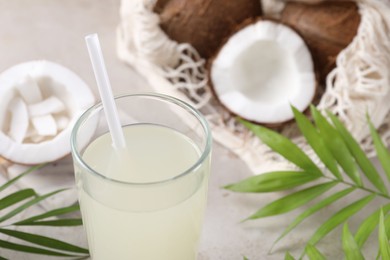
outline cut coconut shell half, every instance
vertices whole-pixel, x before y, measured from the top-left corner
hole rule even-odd
[[[47,61],[31,61],[14,66],[0,74],[0,155],[10,161],[21,164],[36,164],[54,161],[61,158],[70,153],[70,136],[74,123],[83,112],[95,102],[94,96],[86,83],[70,70],[58,64]]]
[[[293,113],[291,109],[291,105],[295,106],[298,110],[303,111],[309,106],[315,95],[316,81],[311,55],[302,38],[292,29],[282,24],[268,20],[257,20],[233,34],[226,42],[209,65],[209,74],[210,84],[218,100],[232,113],[252,122],[268,125],[279,125],[293,118]]]
[[[180,43],[189,43],[197,50],[202,57],[207,59],[216,52],[222,40],[228,36],[236,27],[239,24],[249,18],[254,18],[261,15],[261,8],[260,1],[256,0],[242,0],[238,1],[234,0],[157,0],[155,5],[154,10],[160,17],[161,27],[166,34],[172,39]]]
[[[311,51],[316,68],[319,74],[320,83],[325,84],[328,73],[336,66],[335,62],[338,54],[352,42],[357,33],[360,23],[360,16],[357,3],[352,1],[327,1],[317,5],[310,5],[302,3],[292,2],[288,2],[282,13],[281,21],[296,30],[303,38]]]

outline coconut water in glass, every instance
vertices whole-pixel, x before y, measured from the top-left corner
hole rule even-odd
[[[72,153],[74,161],[76,182],[81,210],[91,255],[94,260],[104,259],[171,260],[196,260],[198,245],[206,202],[208,181],[210,170],[211,134],[207,123],[200,113],[187,104],[172,97],[156,94],[135,94],[115,98],[127,147],[119,150],[113,148],[102,105],[98,104],[87,111],[77,122],[72,134]]]

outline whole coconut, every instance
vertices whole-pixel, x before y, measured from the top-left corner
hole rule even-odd
[[[292,27],[301,34],[308,46],[312,54],[316,68],[319,74],[319,78],[321,83],[325,82],[327,74],[335,67],[335,61],[338,54],[350,44],[357,32],[360,22],[360,16],[356,2],[346,1],[327,1],[316,5],[293,2],[288,2],[282,13],[281,18],[282,22]]]
[[[161,27],[170,38],[180,43],[190,43],[199,53],[202,57],[207,59],[215,54],[221,43],[235,28],[240,23],[249,18],[253,18],[261,15],[261,8],[259,0],[163,0],[158,0],[155,5],[154,11],[160,15],[161,22],[160,23]]]

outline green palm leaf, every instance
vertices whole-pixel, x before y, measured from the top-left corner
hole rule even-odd
[[[336,182],[332,181],[310,187],[305,189],[288,195],[268,204],[249,217],[248,216],[247,220],[252,219],[256,219],[285,213],[297,208],[305,204],[319,196],[333,187],[338,183]]]
[[[386,229],[385,225],[384,216],[383,210],[380,211],[379,226],[379,230],[378,234],[379,238],[378,237],[379,244],[380,254],[382,257],[382,259],[390,259],[390,250],[389,241],[388,237],[386,233]]]
[[[0,228],[0,233],[2,233],[28,242],[49,248],[58,250],[71,252],[75,253],[88,254],[88,250],[59,240],[39,235],[32,234],[19,231]]]
[[[310,244],[308,244],[305,249],[305,253],[306,253],[310,260],[326,260],[326,257],[314,246]]]
[[[281,172],[273,172],[265,173],[247,178],[237,183],[228,185],[223,188],[233,191],[240,192],[271,192],[289,189],[306,183],[318,178],[318,176],[306,172],[298,171],[283,171]]]
[[[354,160],[346,145],[343,140],[335,129],[315,107],[311,105],[311,111],[318,129],[320,130],[320,134],[324,139],[325,143],[346,174],[359,186],[362,186],[362,182],[356,165]]]
[[[369,120],[369,125],[371,134],[375,148],[377,155],[378,158],[387,176],[388,180],[390,180],[390,155],[386,147],[382,141],[378,133],[372,123]]]
[[[386,232],[387,236],[389,236],[390,234],[390,215],[386,215],[384,212],[384,224],[385,224]],[[384,211],[383,212],[383,208],[379,209],[381,210],[382,209],[383,213]]]
[[[314,245],[317,243],[325,236],[336,227],[347,220],[350,217],[356,213],[369,203],[370,201],[374,199],[376,195],[375,194],[371,194],[347,206],[339,211],[321,225],[312,236],[309,240],[309,243]]]
[[[295,260],[295,258],[288,252],[286,252],[285,257],[284,259],[287,260]]]
[[[296,145],[290,140],[280,134],[262,127],[241,120],[241,122],[274,151],[298,167],[303,171],[278,171],[248,178],[238,183],[228,185],[224,188],[238,192],[272,192],[291,189],[315,181],[316,185],[297,191],[271,202],[246,219],[255,219],[282,214],[288,212],[304,205],[316,198],[336,185],[344,185],[344,189],[336,191],[329,191],[330,195],[308,207],[292,221],[276,240],[273,246],[306,219],[340,199],[344,198],[354,190],[359,190],[369,194],[348,204],[337,211],[314,231],[305,248],[305,252],[310,259],[326,259],[314,246],[336,227],[344,223],[360,211],[375,198],[380,196],[382,200],[379,205],[382,209],[374,210],[359,226],[354,237],[345,223],[342,240],[346,259],[364,259],[361,248],[379,224],[379,236],[380,254],[383,259],[390,259],[390,249],[388,237],[390,236],[390,217],[384,218],[384,214],[390,211],[389,192],[380,174],[353,136],[336,116],[327,111],[329,121],[315,107],[310,106],[315,125],[302,113],[292,107],[297,124],[302,134],[325,167],[324,171],[330,171],[334,176],[323,175],[319,167]],[[390,182],[390,153],[370,121],[369,126],[377,155],[387,177]],[[359,170],[363,173],[374,189],[364,187]],[[285,259],[294,259],[290,254],[286,252]],[[353,184],[342,179],[347,177],[353,181]],[[313,176],[312,180],[306,176],[305,172]],[[318,180],[326,181],[318,184]],[[383,203],[383,199],[388,201]]]
[[[38,220],[47,219],[45,218],[60,216],[66,214],[72,213],[78,211],[79,211],[80,208],[78,204],[74,205],[72,205],[67,207],[51,210],[42,214],[36,215],[12,224],[15,225],[20,225],[32,223],[37,221]]]
[[[81,218],[71,218],[69,219],[59,219],[55,220],[39,221],[27,222],[16,224],[13,225],[20,226],[79,226],[83,224]]]
[[[47,164],[42,164],[34,166],[33,166],[25,171],[14,178],[5,183],[1,186],[0,187],[0,192],[2,191],[13,184],[14,183],[19,179],[26,175],[39,169],[45,166]]]
[[[338,131],[346,144],[349,150],[354,157],[357,163],[369,181],[381,192],[388,195],[388,192],[381,177],[371,161],[368,158],[363,150],[362,150],[357,142],[348,131],[338,118],[334,115],[329,112],[327,114]]]
[[[5,221],[16,215],[22,211],[32,206],[45,199],[63,191],[67,189],[60,189],[62,190],[58,190],[35,198],[23,204],[17,208],[8,213],[0,218],[0,223]]]
[[[359,227],[355,235],[355,240],[359,247],[361,248],[364,244],[370,235],[378,225],[380,213],[381,209],[378,209],[373,213],[365,219]],[[384,212],[388,212],[390,209],[390,204],[388,204],[382,207]]]
[[[77,256],[77,255],[59,252],[51,250],[43,249],[44,248],[35,247],[24,245],[14,243],[2,240],[0,240],[0,248],[3,248],[17,251],[22,252],[37,254],[55,256]]]
[[[338,167],[337,162],[330,151],[328,149],[322,137],[317,130],[312,124],[309,119],[294,107],[292,108],[296,122],[301,132],[309,144],[323,163],[331,172],[338,179],[342,179],[342,177]]]
[[[251,123],[243,120],[239,121],[250,130],[258,137],[268,146],[273,150],[278,153],[284,157],[289,161],[293,163],[303,170],[312,174],[320,176],[323,175],[321,171],[313,161],[295,144],[287,138],[280,134],[268,129]]]
[[[307,209],[302,213],[295,218],[293,222],[289,224],[289,225],[283,232],[276,240],[273,244],[271,248],[272,249],[277,242],[278,242],[290,232],[298,225],[307,218],[325,207],[340,199],[344,197],[356,189],[352,187],[340,191],[328,197],[316,204],[312,206]]]
[[[88,254],[88,250],[56,239],[6,228],[0,227],[0,233],[12,237],[26,241],[41,246],[38,247],[1,240],[0,241],[0,248],[2,248],[27,253],[55,256],[68,256],[77,257],[77,259],[84,259]],[[15,192],[1,199],[0,200],[0,211],[14,205],[12,210],[0,217],[0,223],[8,220],[32,206],[48,198],[65,190],[65,189],[54,191],[39,197],[33,189],[24,189]],[[73,212],[79,211],[79,205],[73,205],[67,207],[51,210],[42,214],[36,215],[6,226],[15,226],[30,225],[35,226],[39,225],[50,226],[70,226],[81,225],[82,221],[78,218],[58,219],[47,219],[51,217],[56,217]],[[2,191],[24,176],[44,166],[45,165],[39,165],[30,168],[24,172],[0,186],[0,191]],[[16,204],[23,202],[20,206]],[[0,260],[5,258],[0,256]]]
[[[0,210],[2,210],[6,208],[24,200],[28,198],[34,197],[37,195],[33,189],[24,189],[19,191],[18,191],[7,196],[1,199],[0,200]]]
[[[346,258],[346,260],[364,260],[364,257],[361,252],[359,247],[349,229],[347,224],[344,224],[342,238],[342,244],[343,248]]]

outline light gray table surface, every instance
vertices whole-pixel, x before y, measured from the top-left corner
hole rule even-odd
[[[143,91],[150,91],[146,81],[137,74],[135,69],[128,66],[116,57],[116,28],[119,22],[119,0],[0,0],[0,72],[18,63],[31,60],[44,59],[57,62],[71,69],[87,82],[95,94],[98,94],[84,39],[85,35],[95,32],[99,34],[108,70],[112,83],[114,94]],[[212,170],[207,211],[200,245],[199,260],[241,260],[245,254],[250,260],[269,259],[284,259],[284,250],[289,250],[296,255],[300,253],[300,249],[312,231],[311,227],[318,225],[324,216],[320,215],[307,221],[295,232],[280,242],[272,254],[267,254],[273,242],[288,223],[299,211],[287,215],[242,223],[240,221],[268,202],[281,196],[281,193],[277,194],[252,195],[232,193],[221,189],[222,186],[242,179],[252,174],[243,162],[219,144],[213,144]],[[53,228],[36,227],[27,229],[38,233],[60,238],[72,243],[86,246],[86,239],[82,228]],[[330,234],[319,247],[332,259],[341,259],[339,241],[340,230]],[[61,176],[52,177],[57,185],[62,180],[72,183],[73,171],[71,162],[64,162],[64,170],[53,173]],[[24,259],[56,259],[54,258],[22,254],[6,250],[0,248],[1,255],[13,260]],[[40,185],[50,189],[51,182],[46,182],[50,177],[42,177]],[[42,207],[34,207],[25,214],[42,212]],[[362,219],[356,218],[355,223]]]

